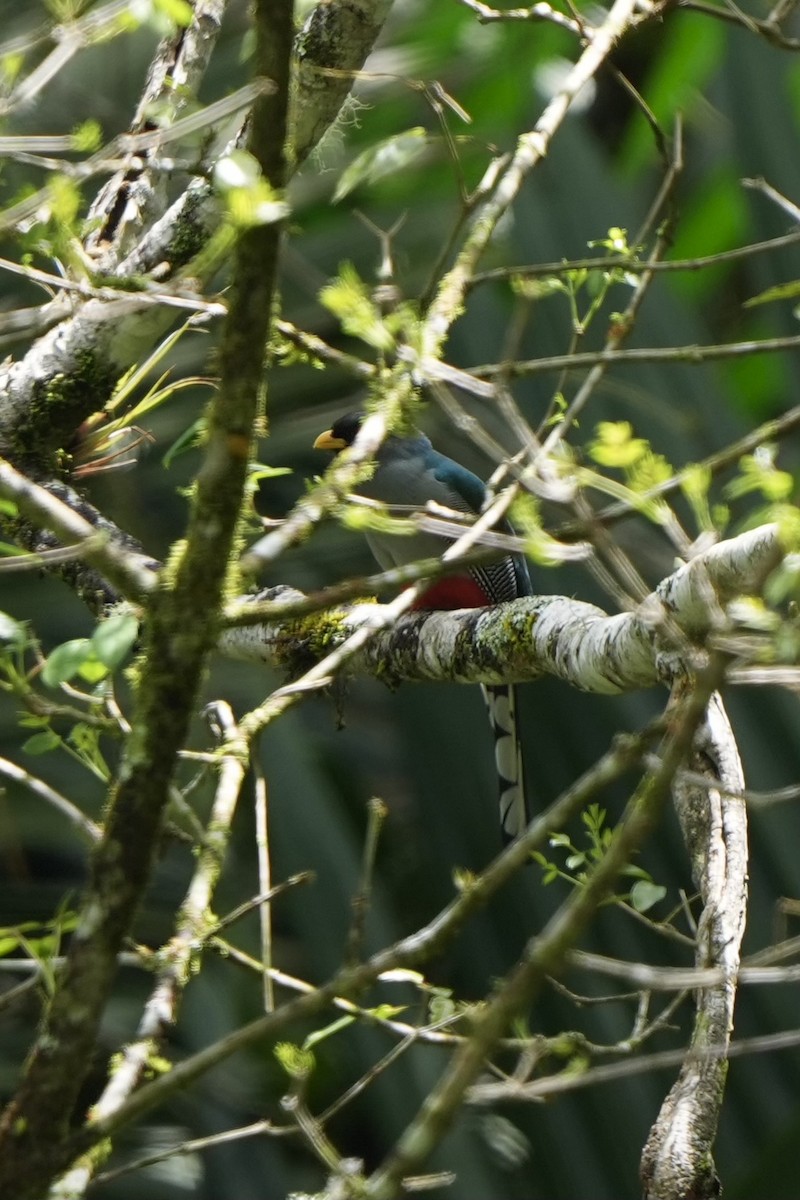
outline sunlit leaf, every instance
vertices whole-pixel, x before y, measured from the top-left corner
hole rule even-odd
[[[751,308],[759,305],[776,301],[792,300],[800,295],[800,280],[794,280],[771,287],[744,301],[742,305],[746,308]]]
[[[91,643],[97,657],[107,668],[113,670],[122,662],[131,649],[138,635],[139,625],[138,618],[131,612],[115,613],[99,624],[91,639]]]
[[[333,202],[337,203],[360,185],[373,183],[407,167],[421,155],[429,144],[430,139],[425,129],[416,127],[390,137],[365,150],[343,171],[333,195]]]
[[[78,638],[63,643],[55,648],[48,657],[43,668],[41,678],[47,686],[54,687],[74,677],[83,663],[94,654],[90,639],[86,638]]]
[[[666,896],[666,888],[651,881],[642,879],[637,881],[630,890],[630,901],[632,906],[637,912],[645,913]]]
[[[83,122],[72,130],[71,137],[73,149],[78,152],[85,153],[91,153],[99,149],[102,142],[102,128],[96,119],[90,118]]]

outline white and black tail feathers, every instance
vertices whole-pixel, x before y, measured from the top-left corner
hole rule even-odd
[[[526,829],[530,818],[525,791],[521,748],[516,721],[516,688],[511,684],[481,685],[494,735],[495,761],[499,784],[499,800],[501,832],[505,842],[511,842]]]

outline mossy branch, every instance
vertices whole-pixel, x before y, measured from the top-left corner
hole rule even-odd
[[[728,632],[724,607],[737,596],[759,594],[766,574],[781,561],[782,553],[777,527],[769,524],[721,543],[666,578],[634,611],[610,616],[595,606],[566,597],[542,595],[522,598],[489,609],[406,613],[385,628],[382,605],[358,605],[294,621],[257,624],[224,631],[218,648],[231,657],[291,668],[292,664],[314,662],[345,644],[355,631],[372,628],[362,647],[346,663],[349,674],[372,675],[393,681],[448,680],[466,683],[524,682],[549,673],[582,690],[610,694],[654,685],[671,678],[675,660],[713,633]],[[287,602],[279,597],[274,602],[283,619]],[[242,604],[237,601],[236,616],[241,620]],[[269,604],[259,607],[268,615]]]

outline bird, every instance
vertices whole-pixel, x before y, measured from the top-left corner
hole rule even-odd
[[[487,499],[487,488],[479,477],[459,463],[437,451],[427,436],[416,430],[407,435],[389,434],[377,452],[373,476],[357,486],[357,493],[391,507],[424,510],[429,501],[460,512],[479,514]],[[517,721],[517,690],[513,684],[481,685],[494,738],[494,756],[499,785],[500,828],[503,841],[508,844],[526,830],[530,817],[525,789],[521,745]],[[499,553],[496,558],[470,566],[463,572],[435,580],[417,598],[414,607],[419,610],[448,610],[491,606],[532,594],[532,585],[525,558],[519,553]],[[410,536],[397,536],[377,529],[365,533],[371,552],[384,571],[427,558],[440,557],[443,548],[441,536],[420,529]],[[354,443],[364,417],[362,412],[351,412],[338,418],[331,427],[316,438],[313,449],[339,452]]]

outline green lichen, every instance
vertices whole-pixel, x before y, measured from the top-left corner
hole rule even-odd
[[[347,636],[346,609],[331,609],[289,620],[285,626],[285,642],[279,654],[280,663],[288,671],[290,678],[297,678],[339,646]]]
[[[14,457],[18,464],[51,472],[54,464],[63,469],[68,459],[67,451],[79,426],[91,413],[102,410],[110,395],[116,380],[116,374],[106,360],[102,360],[92,348],[83,348],[75,354],[73,364],[69,370],[38,381],[34,384],[30,403],[17,425],[14,434]]]
[[[208,242],[209,232],[202,218],[201,209],[207,198],[206,192],[199,190],[188,195],[182,211],[176,223],[169,247],[169,257],[173,272],[191,261],[204,249]]]

